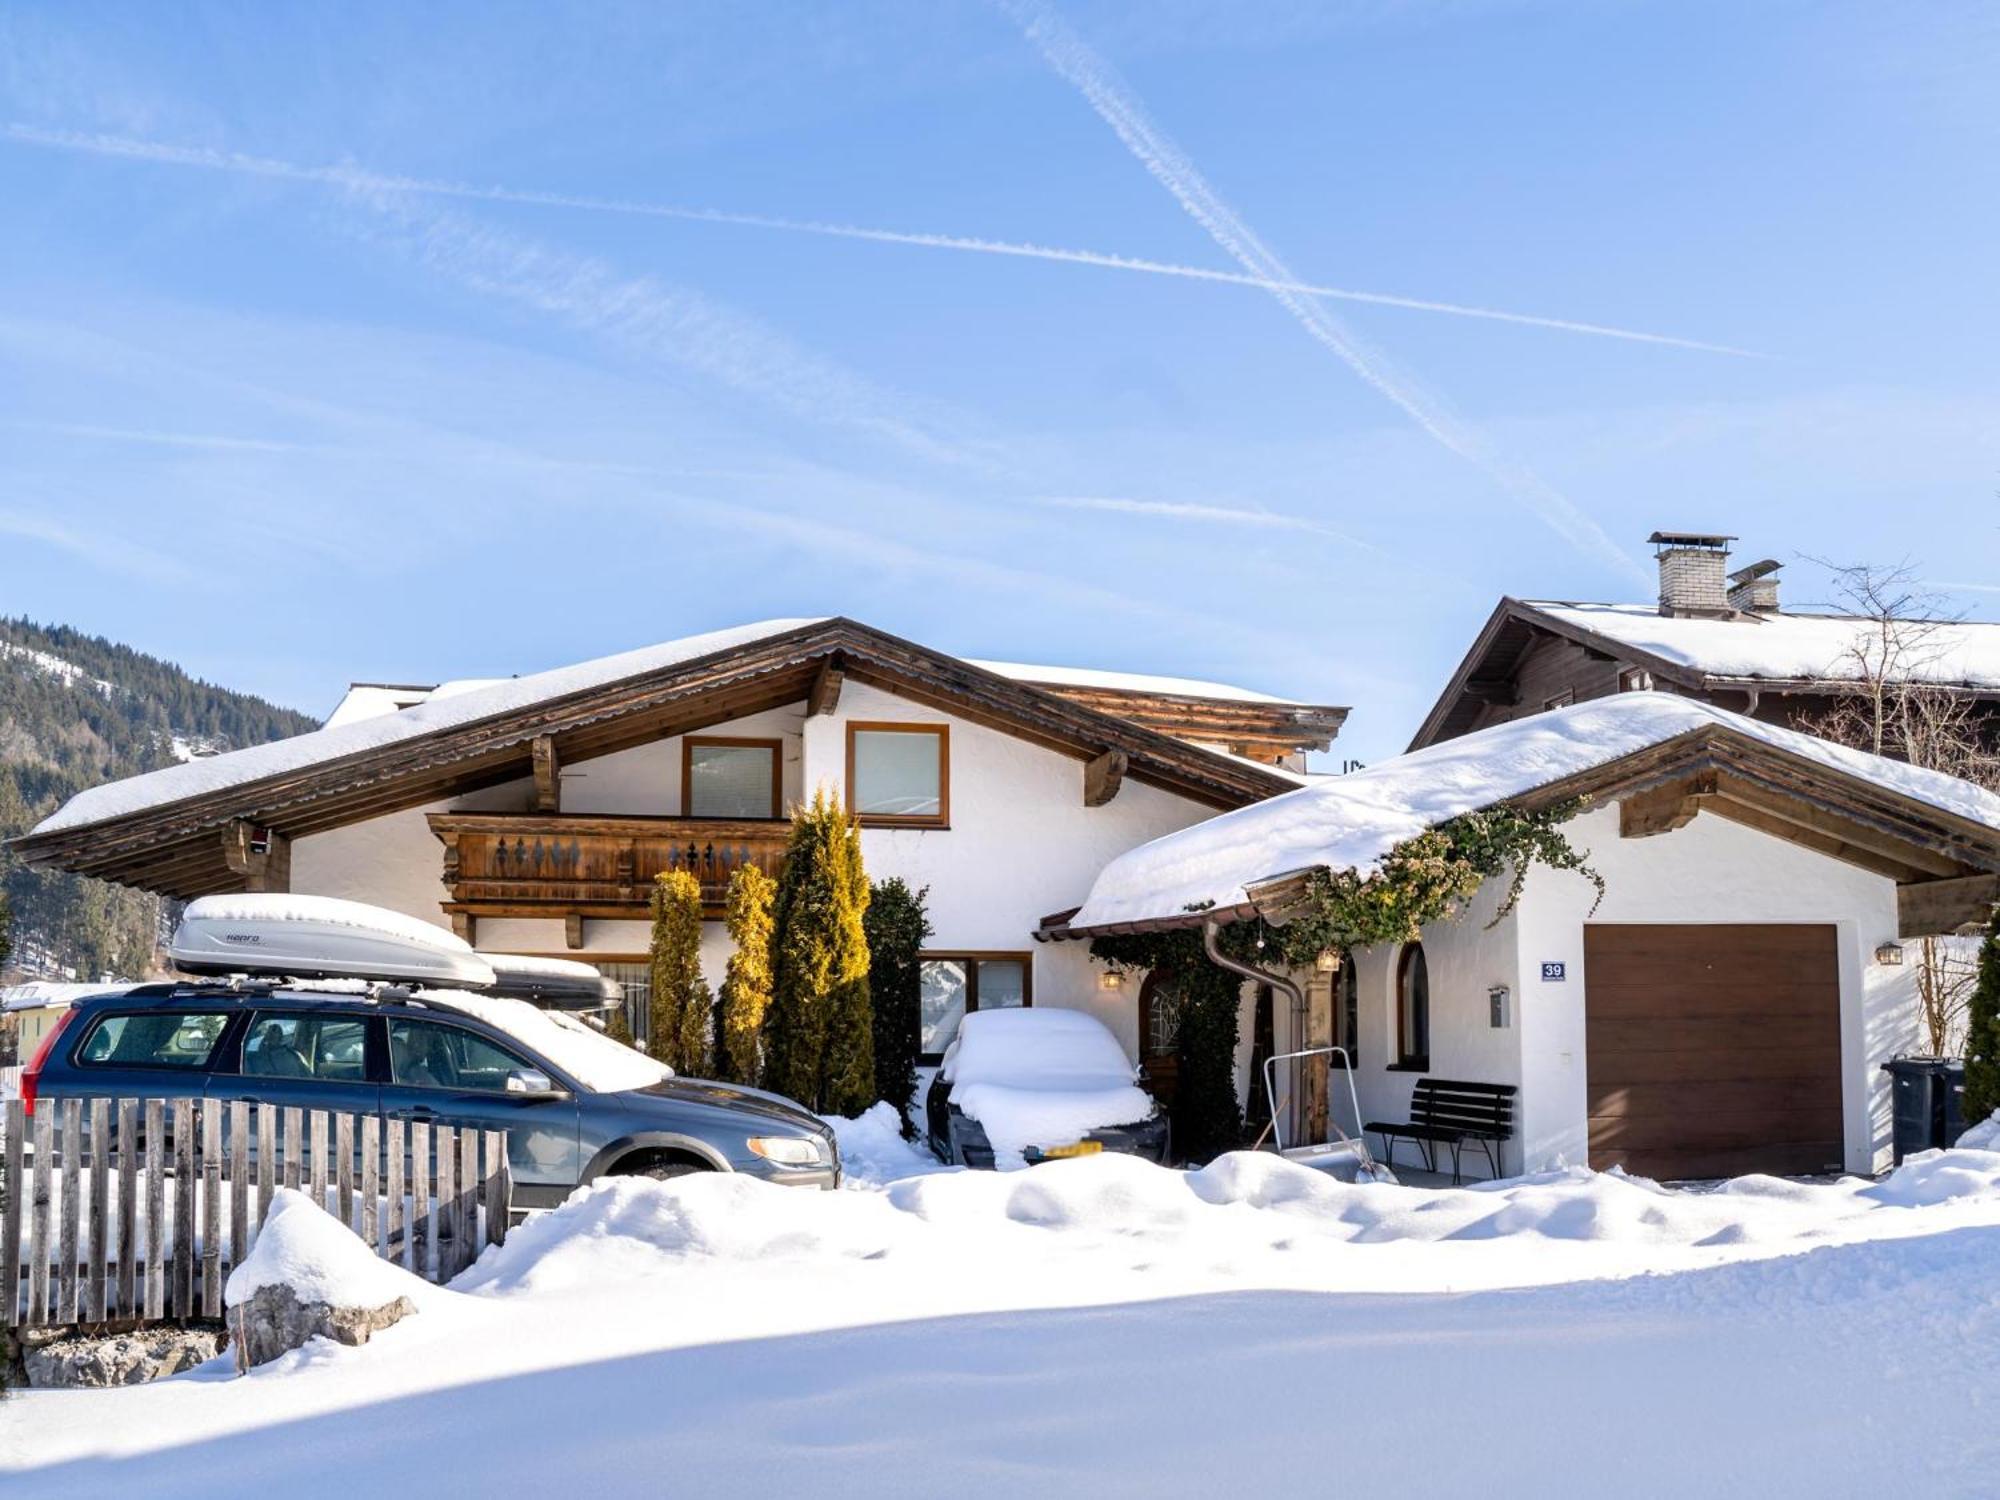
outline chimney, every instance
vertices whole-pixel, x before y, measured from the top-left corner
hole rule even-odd
[[[1776,560],[1766,559],[1730,574],[1727,600],[1730,607],[1740,612],[1763,614],[1776,613],[1779,608],[1777,572],[1782,565]]]
[[[1731,611],[1725,580],[1725,565],[1731,536],[1657,531],[1647,539],[1655,545],[1659,571],[1659,613],[1672,617],[1727,616]]]

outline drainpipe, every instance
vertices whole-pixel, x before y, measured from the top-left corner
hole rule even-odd
[[[1308,1002],[1302,988],[1291,978],[1235,959],[1223,953],[1219,945],[1220,922],[1212,917],[1203,922],[1203,949],[1210,961],[1227,971],[1283,992],[1291,1002],[1292,1026],[1291,1049],[1296,1050],[1307,1045]],[[1291,1104],[1296,1117],[1303,1100],[1294,1100]]]

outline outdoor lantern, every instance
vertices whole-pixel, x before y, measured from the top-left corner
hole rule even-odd
[[[1495,1029],[1501,1029],[1507,1027],[1509,1023],[1508,1004],[1510,993],[1509,985],[1497,984],[1489,987],[1489,1027]]]
[[[1325,950],[1318,954],[1315,961],[1315,968],[1322,973],[1332,973],[1337,971],[1340,966],[1339,954],[1332,950]]]
[[[1110,991],[1116,991],[1122,987],[1122,976],[1117,970],[1108,970],[1101,973],[1098,980],[1098,986],[1101,990]]]
[[[1903,962],[1903,947],[1898,943],[1890,941],[1883,943],[1876,948],[1874,956],[1877,963],[1886,966],[1900,966]]]

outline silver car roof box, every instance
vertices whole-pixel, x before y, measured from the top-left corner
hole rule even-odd
[[[495,974],[495,981],[486,991],[493,995],[522,1000],[548,1009],[570,1011],[601,1011],[623,1003],[623,987],[588,964],[574,960],[506,954],[479,953]]]
[[[249,893],[201,898],[188,906],[168,950],[175,966],[190,974],[271,976],[293,979],[355,979],[448,988],[492,989],[496,979],[492,966],[452,932],[401,913],[333,898],[276,893]]]

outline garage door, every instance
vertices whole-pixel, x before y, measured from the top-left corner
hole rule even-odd
[[[1590,1163],[1663,1179],[1711,1178],[1753,1172],[1800,1174],[1840,1169],[1843,1155],[1837,941],[1833,926],[1703,925],[1590,925],[1584,930]]]

